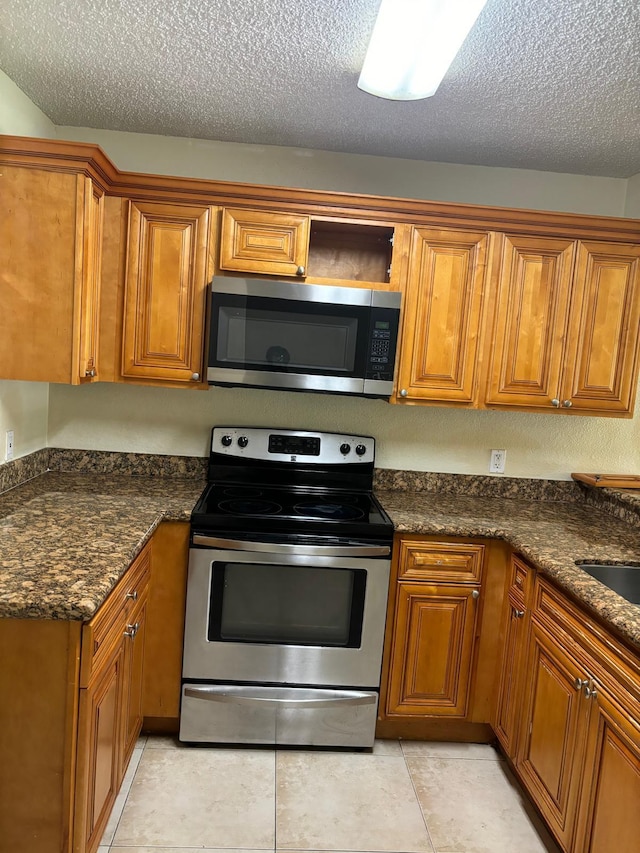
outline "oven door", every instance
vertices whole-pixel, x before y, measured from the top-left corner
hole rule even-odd
[[[188,579],[183,674],[185,680],[194,680],[306,686],[379,688],[390,566],[388,545],[305,546],[213,539],[220,547],[191,548]]]

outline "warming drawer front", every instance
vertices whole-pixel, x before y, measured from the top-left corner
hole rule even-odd
[[[374,742],[378,697],[376,692],[366,691],[255,686],[192,684],[183,684],[179,740],[187,742],[359,747],[370,748]]]

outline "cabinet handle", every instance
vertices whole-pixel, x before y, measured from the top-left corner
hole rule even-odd
[[[587,679],[582,679],[576,676],[574,683],[575,689],[579,691],[588,686],[589,680]]]
[[[597,684],[593,679],[588,682],[584,682],[584,692],[585,698],[590,699],[597,697]]]
[[[305,276],[306,272],[305,267],[301,265],[297,267],[296,271],[296,275],[301,277]]]
[[[480,595],[480,591],[476,589],[474,589],[471,593],[471,597],[475,600],[477,600],[478,599]]]
[[[403,397],[407,397],[408,393],[409,392],[405,389],[401,389],[400,392],[400,396]]]
[[[562,407],[568,408],[572,407],[572,401],[570,400],[564,400],[562,405],[564,406]]]
[[[512,612],[515,618],[523,618],[525,615],[525,610],[521,610],[514,607],[512,607]]]
[[[196,372],[193,372],[191,378],[194,381],[200,381],[200,374]]]
[[[559,407],[560,405],[560,400],[556,398],[555,398],[551,400],[551,405],[555,407]]]
[[[127,629],[124,633],[124,636],[131,638],[135,637],[139,629],[139,624],[137,621],[136,623],[126,625]]]
[[[130,599],[134,601],[137,601],[138,595],[137,590],[132,591],[134,592],[128,592],[124,595],[126,599]]]
[[[87,377],[92,378],[96,376],[96,370],[92,368],[85,371],[85,377]]]

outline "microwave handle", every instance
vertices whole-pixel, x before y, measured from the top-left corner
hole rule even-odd
[[[308,556],[347,556],[351,557],[362,556],[381,557],[390,555],[391,551],[390,546],[359,545],[334,545],[330,546],[318,545],[300,545],[296,544],[243,541],[193,534],[193,544],[229,550]]]

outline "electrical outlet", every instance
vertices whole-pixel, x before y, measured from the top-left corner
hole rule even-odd
[[[8,461],[14,458],[14,430],[6,430],[6,443],[5,460]]]
[[[504,473],[505,469],[506,455],[506,450],[502,449],[492,449],[491,453],[489,469],[489,473]]]

